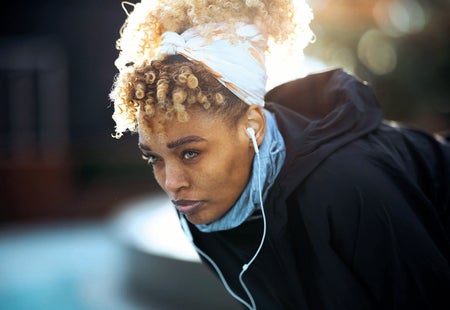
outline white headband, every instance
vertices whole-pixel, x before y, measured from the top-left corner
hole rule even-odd
[[[267,76],[265,68],[265,55],[266,41],[257,28],[253,25],[238,23],[234,25],[237,38],[230,38],[226,30],[231,26],[223,23],[216,24],[207,24],[191,28],[180,34],[173,32],[166,32],[162,35],[161,46],[157,57],[179,54],[190,60],[202,63],[206,69],[214,75],[219,82],[247,104],[255,104],[264,107],[264,99]],[[204,29],[212,33],[212,38],[206,38],[200,34],[205,33]]]

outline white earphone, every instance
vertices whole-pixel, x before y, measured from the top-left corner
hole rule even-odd
[[[257,152],[258,155],[259,151],[257,143],[254,129],[251,127],[247,127],[246,130],[249,136],[252,141],[255,152],[256,154]]]

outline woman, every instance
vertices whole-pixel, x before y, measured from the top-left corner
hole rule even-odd
[[[297,8],[292,1],[213,1],[191,1],[172,1],[137,3],[128,19],[119,42],[121,53],[116,63],[119,71],[111,96],[115,106],[116,133],[118,137],[127,130],[139,132],[139,146],[153,170],[158,183],[173,202],[185,232],[204,261],[219,276],[230,293],[249,309],[449,309],[450,263],[450,146],[418,130],[391,127],[383,123],[379,105],[369,87],[340,70],[321,73],[280,85],[265,95],[266,73],[263,59],[270,40],[278,43],[292,40],[285,33],[309,32],[298,21]],[[307,13],[302,20],[309,22]]]

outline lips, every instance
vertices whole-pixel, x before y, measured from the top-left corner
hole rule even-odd
[[[177,201],[172,200],[172,202],[175,206],[178,211],[186,215],[188,215],[194,213],[199,209],[203,202],[203,201],[183,200],[175,200]]]

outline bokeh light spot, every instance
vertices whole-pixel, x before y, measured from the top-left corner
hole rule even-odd
[[[378,75],[386,74],[392,72],[395,68],[397,64],[397,53],[394,45],[380,30],[372,29],[364,33],[360,38],[357,49],[358,56],[361,61],[369,70]]]

